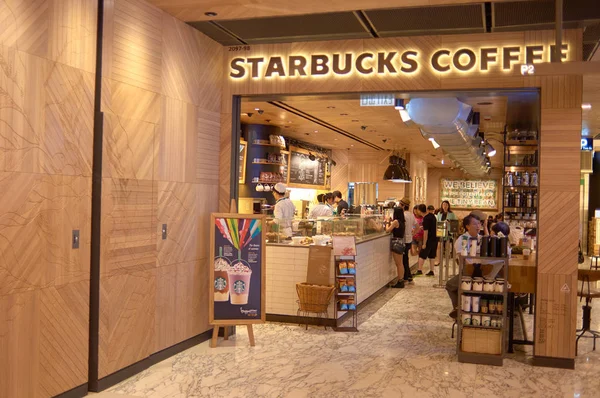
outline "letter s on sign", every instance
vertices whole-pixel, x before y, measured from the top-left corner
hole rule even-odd
[[[230,74],[230,77],[235,78],[240,78],[244,77],[246,72],[244,66],[239,64],[244,62],[244,58],[234,58],[231,62],[230,66],[232,70]]]
[[[525,65],[521,65],[521,74],[524,75],[533,75],[535,72],[535,66],[532,64],[523,64]]]

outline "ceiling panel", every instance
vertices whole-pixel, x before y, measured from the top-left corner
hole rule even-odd
[[[358,20],[353,13],[331,13],[327,14],[317,14],[245,20],[224,21],[220,24],[248,43],[267,42],[275,39],[279,42],[290,40],[304,40],[308,38],[336,37],[341,38],[362,38],[371,37]]]
[[[192,22],[188,24],[206,35],[216,41],[225,46],[233,46],[238,45],[243,43],[236,38],[214,24],[210,22],[204,21],[205,22],[199,21],[201,22]]]
[[[372,23],[378,33],[383,34],[395,33],[396,34],[426,32],[430,35],[437,31],[452,30],[456,30],[477,32],[484,33],[483,5],[478,4],[474,5],[448,6],[378,10],[365,11],[366,15]]]
[[[299,96],[280,99],[285,105],[323,121],[387,150],[406,150],[421,156],[431,167],[449,167],[453,165],[449,162],[441,165],[443,154],[442,150],[435,150],[429,141],[425,140],[417,127],[407,127],[402,121],[397,111],[392,107],[361,107],[357,96],[351,100],[325,96]],[[297,115],[283,110],[263,100],[243,99],[242,110],[245,113],[251,112],[252,116],[242,115],[242,122],[275,125],[282,128],[282,135],[326,148],[331,149],[342,148],[352,150],[364,150],[370,148],[340,134],[333,129],[329,129]],[[481,130],[486,132],[486,138],[493,139],[492,144],[500,154],[503,150],[501,143],[503,139],[502,132],[507,119],[508,96],[491,96],[480,94],[459,96],[459,99],[473,106],[475,110],[481,112]],[[501,166],[502,156],[497,156],[492,159],[492,166],[497,167]],[[263,115],[259,114],[255,108],[263,110]],[[430,94],[435,97],[441,94]]]

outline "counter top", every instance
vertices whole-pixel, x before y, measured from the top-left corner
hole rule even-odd
[[[535,267],[536,265],[536,252],[533,252],[529,257],[528,261],[524,259],[522,254],[513,254],[510,259],[509,262],[509,266],[526,266]]]
[[[357,238],[356,244],[360,244],[384,237],[388,237],[392,235],[391,234],[383,232],[382,233],[374,234],[368,236],[364,238]],[[298,244],[298,245],[292,243],[290,240],[289,243],[267,243],[266,246],[290,247],[299,248],[308,248],[312,245],[302,245]]]

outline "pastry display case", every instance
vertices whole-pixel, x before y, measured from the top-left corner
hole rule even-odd
[[[308,246],[311,244],[329,244],[331,240],[331,235],[350,236],[356,236],[357,243],[369,239],[380,236],[385,235],[384,219],[384,215],[370,215],[366,216],[354,215],[349,215],[345,217],[336,217],[324,218],[316,220],[297,219],[291,220],[281,220],[273,218],[267,218],[267,224],[268,226],[266,236],[267,244],[280,244]],[[292,236],[287,236],[281,233],[279,225],[291,224],[292,232]]]

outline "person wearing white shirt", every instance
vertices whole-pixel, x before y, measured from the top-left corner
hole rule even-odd
[[[317,197],[319,203],[310,211],[309,215],[309,219],[316,219],[319,217],[328,217],[333,216],[333,212],[332,208],[324,203],[323,202],[323,198],[325,195],[320,193]]]
[[[272,192],[276,200],[276,203],[274,209],[274,222],[278,224],[280,233],[287,237],[292,237],[292,222],[296,210],[294,205],[290,199],[286,197],[287,186],[282,183],[277,183],[273,188]]]
[[[458,256],[462,251],[462,243],[464,239],[477,239],[477,254],[480,255],[480,246],[482,237],[479,233],[481,226],[480,220],[475,216],[471,214],[462,219],[466,233],[457,238],[455,245],[455,250]],[[452,318],[456,319],[458,306],[458,296],[459,276],[455,275],[446,282],[446,289],[452,303],[453,309],[449,315]],[[493,279],[497,276],[505,261],[492,260],[484,262],[493,265],[492,271],[484,277]],[[510,228],[506,223],[501,222],[494,225],[491,234],[494,235],[501,233],[505,236],[509,236]],[[480,267],[476,265],[473,276],[482,276]],[[473,263],[473,260],[467,259],[466,263]]]
[[[404,239],[406,246],[403,256],[404,276],[404,280],[409,283],[413,281],[412,275],[410,270],[409,257],[409,248],[412,243],[413,237],[413,231],[417,224],[416,220],[412,211],[410,211],[410,206],[411,202],[408,197],[403,197],[400,202],[400,207],[402,207],[404,211],[405,225],[405,230]]]

